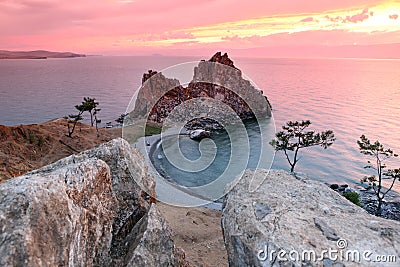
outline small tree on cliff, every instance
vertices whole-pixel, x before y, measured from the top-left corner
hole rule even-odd
[[[95,122],[97,136],[99,136],[98,128],[98,124],[102,121],[96,117],[101,109],[97,108],[98,104],[100,103],[95,101],[95,98],[85,97],[84,96],[84,101],[79,105],[74,106],[78,110],[78,114],[72,114],[64,118],[68,119],[68,124],[67,122],[68,130],[68,136],[71,137],[75,129],[77,122],[83,120],[83,116],[82,116],[84,112],[89,112],[91,117],[90,122],[91,120],[91,126],[93,126]],[[70,124],[72,123],[73,124],[72,129],[70,125]]]
[[[82,114],[86,111],[86,107],[82,104],[83,105],[77,105],[74,107],[78,110],[78,114],[72,114],[67,117],[68,119],[67,125],[68,127],[68,136],[71,137],[73,135],[77,122],[83,120]],[[73,125],[71,130],[70,123],[74,124]]]
[[[296,165],[299,160],[298,155],[299,150],[303,148],[315,146],[320,146],[325,149],[332,145],[335,140],[334,134],[332,130],[328,130],[320,133],[315,133],[315,131],[306,131],[306,128],[310,126],[311,122],[308,120],[304,121],[298,122],[300,121],[288,121],[282,128],[283,130],[276,133],[275,139],[273,139],[270,143],[276,151],[283,151],[291,167],[292,174]],[[291,160],[291,158],[289,154],[293,155]]]
[[[84,100],[81,105],[83,107],[84,111],[86,111],[90,113],[90,118],[91,116],[90,122],[91,120],[91,126],[93,126],[95,122],[93,118],[94,117],[94,113],[96,109],[99,104],[99,102],[96,102],[95,98],[85,97],[84,96]]]
[[[97,118],[97,116],[101,109],[97,108],[95,108],[93,112],[93,114],[95,122],[96,131],[97,137],[99,137],[98,124],[101,123],[101,120]]]
[[[361,181],[362,183],[367,182],[372,189],[373,189],[378,201],[378,205],[374,214],[380,217],[383,200],[387,194],[393,187],[396,180],[400,180],[400,168],[394,169],[388,169],[384,161],[390,158],[399,156],[393,152],[393,150],[385,148],[378,140],[373,143],[363,134],[357,142],[359,146],[360,152],[365,155],[372,156],[373,160],[373,164],[369,159],[367,165],[363,168],[373,169],[376,173],[376,175],[368,176],[364,177]],[[382,185],[383,180],[390,180],[390,186],[385,190]]]

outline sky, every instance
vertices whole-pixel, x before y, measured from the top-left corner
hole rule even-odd
[[[213,51],[226,51],[241,55],[274,56],[321,56],[400,57],[400,1],[344,0],[277,0],[248,0],[244,1],[222,0],[154,0],[68,0],[0,0],[0,50],[35,50],[68,51],[89,54],[118,55],[149,55],[153,54],[174,55],[191,55],[195,54],[208,55]]]

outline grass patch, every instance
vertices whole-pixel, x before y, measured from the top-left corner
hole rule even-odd
[[[140,120],[135,122],[135,124],[127,125],[126,125],[121,129],[123,138],[131,144],[135,143],[140,138],[144,136],[149,136],[157,134],[160,134],[162,130],[162,124],[157,124],[152,122],[148,122],[145,124],[144,120]]]
[[[146,125],[145,132],[145,136],[152,136],[150,135],[160,134],[162,129],[161,127],[154,126],[150,125]]]

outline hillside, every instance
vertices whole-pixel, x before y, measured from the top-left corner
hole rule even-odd
[[[37,59],[58,58],[69,58],[80,57],[84,57],[87,56],[83,54],[79,54],[68,52],[54,52],[42,50],[30,51],[14,51],[0,50],[0,59]]]
[[[21,175],[27,172],[46,165],[65,157],[91,148],[99,144],[121,136],[121,129],[99,129],[101,137],[97,137],[95,128],[84,124],[78,123],[73,138],[66,137],[67,129],[66,119],[57,119],[40,124],[12,126],[6,126],[0,125],[0,182],[9,178]]]

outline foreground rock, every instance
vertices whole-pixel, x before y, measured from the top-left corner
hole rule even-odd
[[[64,159],[22,176],[0,183],[0,266],[159,266],[172,266],[174,262],[174,246],[169,228],[153,203],[155,183],[153,177],[148,175],[143,156],[122,139],[115,139],[94,149]]]
[[[172,239],[172,233],[168,225],[163,217],[154,204],[153,203],[149,211],[135,226],[129,234],[129,239],[132,239],[132,244],[137,244],[137,246],[131,246],[127,254],[126,261],[121,264],[117,264],[120,266],[130,266],[134,267],[143,266],[174,266],[174,243]]]
[[[234,188],[228,194],[223,205],[222,224],[229,260],[231,266],[374,266],[398,266],[389,262],[395,260],[399,261],[400,245],[400,223],[373,216],[344,198],[323,184],[306,179],[298,180],[284,171],[257,171],[258,178],[265,176],[265,180],[260,187],[253,192],[249,192],[248,185],[256,171],[247,171],[244,176]],[[387,262],[374,262],[379,256]]]

